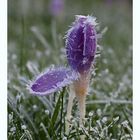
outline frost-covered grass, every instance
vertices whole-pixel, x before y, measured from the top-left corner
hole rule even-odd
[[[71,139],[80,140],[80,134],[84,134],[87,140],[132,140],[132,59],[132,31],[131,24],[132,17],[130,1],[128,0],[119,1],[111,4],[109,1],[93,0],[79,1],[81,0],[73,1],[75,0],[65,1],[65,13],[59,18],[54,18],[48,14],[47,6],[49,1],[43,0],[36,1],[32,0],[28,1],[24,0],[9,0],[9,22],[8,31],[9,35],[8,40],[8,90],[8,140],[22,140],[26,139],[33,140],[62,140]],[[105,28],[107,31],[99,41],[101,48],[101,55],[96,59],[95,70],[91,79],[89,95],[87,96],[86,105],[86,117],[84,126],[79,126],[79,119],[77,106],[77,102],[75,99],[72,114],[73,116],[70,122],[71,125],[69,134],[65,134],[66,111],[68,96],[68,86],[59,92],[48,96],[39,97],[30,95],[26,87],[27,82],[51,64],[59,65],[62,64],[68,65],[65,57],[64,40],[63,38],[68,27],[74,19],[74,15],[79,14],[87,15],[92,13],[96,16],[100,26],[100,32]]]

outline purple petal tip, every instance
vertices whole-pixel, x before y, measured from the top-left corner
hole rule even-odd
[[[58,67],[56,68],[51,68],[47,69],[47,71],[39,75],[34,81],[30,83],[29,87],[28,87],[31,93],[35,95],[48,95],[52,93],[57,91],[63,87],[73,82],[73,81],[78,79],[78,74],[75,72],[70,70],[70,69],[62,67]]]

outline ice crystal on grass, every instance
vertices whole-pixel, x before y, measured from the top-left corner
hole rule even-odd
[[[26,128],[26,125],[22,125],[21,128],[24,130],[26,130],[27,126]]]
[[[89,112],[88,116],[91,117],[92,117],[94,113],[93,112]]]
[[[46,109],[45,112],[45,114],[49,115],[50,111],[49,113],[49,110]]]
[[[15,132],[16,131],[16,127],[12,127],[10,130],[11,132]]]

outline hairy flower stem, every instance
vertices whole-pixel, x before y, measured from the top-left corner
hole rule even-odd
[[[80,126],[83,126],[84,122],[85,115],[86,109],[86,104],[85,106],[87,92],[89,83],[89,75],[87,74],[82,74],[79,79],[80,80],[75,81],[74,84],[74,88],[76,97],[78,101],[79,106],[80,120]],[[83,135],[81,135],[80,138],[81,140],[85,140],[85,136]]]
[[[80,125],[82,125],[85,117],[86,108],[85,103],[86,98],[86,94],[80,95],[79,97],[79,94],[76,94],[76,99],[77,97],[79,107],[80,121]]]
[[[86,109],[85,100],[86,102],[86,91],[83,95],[83,92],[82,94],[80,93],[76,93],[76,97],[78,101],[79,109],[80,121],[79,124],[80,122],[80,127],[82,127],[84,123],[84,121]],[[83,140],[85,140],[85,135],[80,135],[80,139]]]
[[[85,105],[86,97],[88,88],[89,80],[89,76],[85,74],[84,76],[84,74],[80,76],[79,80],[75,81],[74,84],[74,88],[76,97],[78,101],[79,106],[80,118],[80,124],[82,124],[82,121],[85,117],[85,107],[86,109]]]
[[[66,121],[67,119],[66,124],[66,133],[67,135],[69,131],[70,121],[72,108],[74,97],[75,99],[75,95],[72,84],[70,87],[70,92],[68,102],[67,110]]]
[[[89,81],[89,76],[87,75],[81,75],[79,79],[80,80],[75,81],[73,85],[70,86],[70,91],[68,103],[67,110],[66,120],[67,118],[66,127],[66,134],[68,134],[69,130],[70,123],[71,113],[72,108],[73,100],[75,97],[76,96],[78,103],[79,108],[80,122],[79,122],[82,127],[84,121],[86,109],[85,103],[86,99],[87,92]],[[84,136],[83,135],[79,138],[81,138],[81,140],[84,140]]]

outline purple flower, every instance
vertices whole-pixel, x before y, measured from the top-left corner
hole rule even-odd
[[[29,90],[35,95],[49,95],[49,94],[59,90],[63,87],[67,85],[73,83],[71,82],[78,79],[78,74],[74,71],[71,70],[67,68],[61,67],[57,67],[55,68],[51,67],[46,70],[46,71],[41,74],[34,80],[30,84]]]
[[[50,11],[53,16],[60,16],[62,13],[64,9],[64,0],[51,0],[49,7]]]
[[[71,84],[70,89],[70,93],[68,102],[67,113],[67,119],[69,120],[71,112],[73,99],[74,99],[75,95],[77,99],[79,104],[80,118],[80,122],[82,125],[82,121],[85,116],[85,105],[86,95],[87,95],[90,76],[91,67],[96,53],[97,41],[97,35],[95,27],[96,25],[95,18],[90,16],[85,16],[77,15],[75,21],[71,27],[68,31],[66,37],[66,52],[68,61],[70,68],[60,67],[48,68],[45,72],[41,74],[30,83],[28,87],[30,91],[33,95],[48,95],[59,90],[63,87],[68,85]],[[66,131],[68,130],[69,126],[67,123],[66,127]]]
[[[97,37],[95,27],[96,25],[95,18],[90,16],[85,16],[77,15],[75,21],[72,26],[68,31],[66,37],[66,51],[68,62],[70,66],[70,68],[59,67],[47,69],[44,73],[42,73],[30,83],[28,87],[32,94],[37,95],[47,95],[49,94],[57,91],[63,87],[69,85],[69,84],[74,83],[75,92],[78,91],[83,91],[83,92],[87,91],[88,83],[90,75],[89,73],[93,62],[96,51],[97,41]]]
[[[73,24],[71,28],[69,30],[66,36],[67,37],[66,42],[67,56],[69,64],[74,70],[79,72],[80,73],[84,73],[89,71],[91,66],[94,59],[95,54],[96,50],[97,42],[97,37],[95,27],[96,23],[95,22],[95,18],[94,18],[90,16],[78,16],[80,15],[76,16],[76,20]]]

